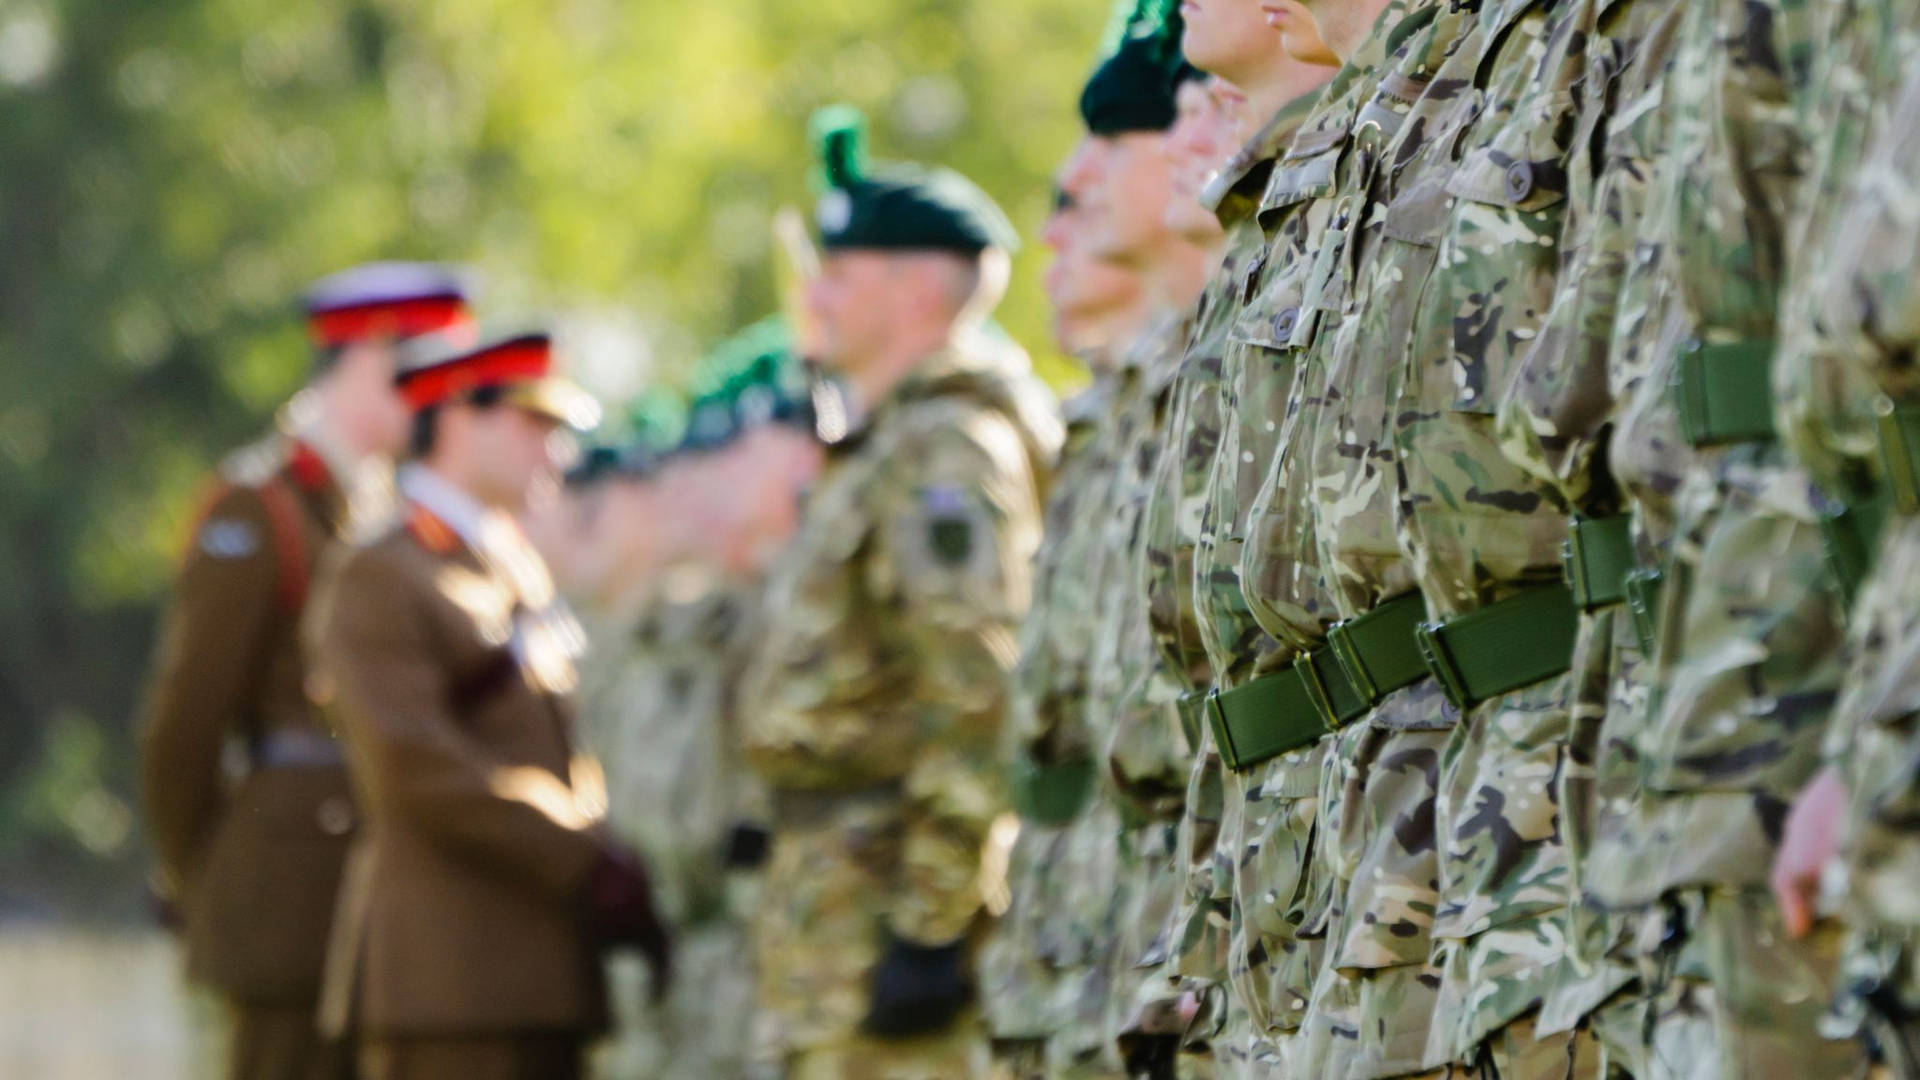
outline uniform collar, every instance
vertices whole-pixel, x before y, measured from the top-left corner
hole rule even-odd
[[[485,553],[498,525],[490,526],[489,521],[505,516],[488,508],[459,487],[425,466],[416,463],[403,466],[397,474],[397,484],[403,496],[438,519],[476,552]]]

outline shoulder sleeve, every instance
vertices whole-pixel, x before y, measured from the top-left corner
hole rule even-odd
[[[271,523],[257,490],[234,485],[218,493],[196,524],[173,597],[162,627],[141,723],[140,762],[144,811],[158,857],[162,887],[174,891],[193,871],[217,821],[222,797],[221,758],[226,739],[241,730],[258,689],[270,624],[277,617],[279,576],[271,540]]]
[[[906,776],[907,820],[903,888],[890,913],[891,930],[901,938],[925,944],[950,941],[963,934],[980,906],[981,852],[994,818],[1006,809],[995,756],[1017,650],[1017,633],[1029,602],[1031,569],[1041,532],[1037,484],[1020,434],[1004,416],[989,409],[933,408],[900,448],[898,474],[876,494],[876,556],[868,562],[872,592],[889,600],[893,633],[909,643],[917,665],[907,693],[921,745]]]

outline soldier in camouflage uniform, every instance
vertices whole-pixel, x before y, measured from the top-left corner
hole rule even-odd
[[[1568,737],[1558,783],[1571,893],[1582,898],[1571,910],[1562,980],[1542,1010],[1540,1030],[1554,1034],[1585,1022],[1601,1046],[1603,1075],[1645,1075],[1643,1025],[1649,1001],[1630,947],[1640,912],[1616,910],[1594,897],[1611,895],[1607,860],[1594,858],[1599,837],[1632,836],[1632,810],[1640,805],[1635,730],[1644,722],[1649,672],[1625,581],[1638,564],[1656,566],[1666,535],[1648,527],[1635,532],[1622,482],[1611,473],[1608,450],[1626,445],[1615,434],[1629,403],[1648,380],[1660,324],[1652,298],[1668,264],[1642,223],[1653,218],[1653,160],[1669,112],[1661,104],[1681,8],[1662,0],[1619,0],[1598,4],[1587,59],[1587,80],[1568,164],[1568,204],[1558,293],[1532,347],[1526,351],[1500,404],[1498,430],[1505,455],[1573,513],[1565,568],[1579,614],[1573,653]],[[1677,456],[1658,438],[1632,451],[1668,468]]]
[[[1066,885],[1057,896],[1057,916],[1045,937],[1044,951],[1059,973],[1055,1004],[1059,1025],[1048,1041],[1049,1076],[1119,1076],[1124,1066],[1109,1029],[1117,918],[1133,910],[1119,881],[1121,817],[1113,799],[1087,800],[1096,747],[1104,747],[1115,719],[1110,697],[1098,713],[1089,709],[1091,650],[1099,635],[1097,602],[1105,581],[1126,573],[1110,522],[1118,508],[1119,448],[1136,427],[1142,378],[1138,354],[1128,349],[1103,426],[1097,473],[1077,495],[1086,528],[1071,538],[1082,548],[1073,556],[1084,600],[1055,617],[1077,619],[1084,638],[1073,679],[1078,696],[1071,710],[1023,737],[1022,750],[1033,775],[1046,780],[1024,803],[1069,825],[1057,869]],[[1208,253],[1168,227],[1163,214],[1140,211],[1166,205],[1169,195],[1168,128],[1175,116],[1177,87],[1199,74],[1184,65],[1179,52],[1180,18],[1157,0],[1138,6],[1120,47],[1095,73],[1081,96],[1080,109],[1088,132],[1063,173],[1063,182],[1088,216],[1087,242],[1096,256],[1141,272],[1156,303],[1178,282],[1196,280]],[[1156,311],[1151,305],[1140,310],[1143,321]]]
[[[1073,195],[1063,190],[1041,238],[1056,253],[1045,279],[1059,346],[1085,363],[1093,377],[1089,386],[1065,404],[1066,437],[1045,517],[1044,543],[1035,571],[1033,614],[1022,628],[1021,651],[1007,731],[1014,803],[1021,816],[1019,834],[1010,853],[1007,906],[981,953],[982,998],[995,1052],[996,1076],[1019,1080],[1047,1076],[1048,1036],[1061,1026],[1053,1005],[1059,982],[1053,947],[1061,897],[1078,886],[1065,871],[1067,829],[1076,795],[1091,778],[1084,733],[1085,675],[1091,645],[1093,600],[1089,577],[1090,535],[1103,525],[1101,490],[1114,468],[1111,428],[1131,375],[1118,361],[1149,308],[1141,273],[1096,255],[1088,236],[1089,218]],[[1042,743],[1051,757],[1043,768],[1027,747]]]
[[[1197,202],[1206,178],[1231,150],[1231,107],[1220,86],[1189,78],[1175,92],[1176,118],[1165,143],[1171,169],[1162,223],[1183,243],[1182,255],[1155,268],[1155,320],[1128,350],[1127,364],[1137,375],[1130,394],[1117,410],[1117,472],[1099,546],[1095,622],[1099,629],[1087,676],[1089,717],[1099,720],[1104,779],[1080,825],[1094,849],[1109,852],[1114,865],[1115,894],[1106,944],[1109,980],[1103,1036],[1121,1052],[1131,1076],[1191,1075],[1209,1064],[1197,1056],[1176,1070],[1183,1020],[1174,1004],[1179,991],[1159,975],[1170,949],[1168,920],[1180,886],[1173,859],[1193,742],[1188,733],[1197,716],[1180,710],[1181,691],[1153,649],[1140,579],[1139,525],[1163,443],[1172,390],[1192,309],[1211,267],[1219,262],[1219,220]]]
[[[1256,1029],[1250,1055],[1261,1075],[1394,1075],[1418,1067],[1426,1015],[1400,1002],[1382,1016],[1391,1025],[1336,1042],[1329,1024],[1301,1036],[1336,910],[1331,862],[1311,851],[1315,836],[1335,835],[1339,787],[1328,783],[1331,742],[1323,738],[1341,719],[1322,711],[1314,689],[1339,676],[1323,636],[1337,611],[1320,578],[1317,545],[1302,513],[1307,493],[1291,485],[1302,474],[1273,464],[1291,457],[1310,378],[1321,373],[1301,367],[1292,337],[1338,202],[1335,182],[1344,168],[1355,172],[1349,140],[1361,112],[1401,56],[1391,42],[1429,27],[1433,8],[1377,3],[1314,11],[1333,35],[1322,39],[1313,20],[1304,20],[1287,37],[1288,50],[1302,61],[1346,61],[1259,191],[1258,219],[1267,239],[1264,262],[1250,270],[1228,342],[1221,400],[1224,423],[1196,549],[1199,624],[1214,670],[1216,694],[1208,713],[1227,776],[1222,848],[1234,853],[1230,978]],[[1270,530],[1283,518],[1295,523],[1249,543],[1251,527]]]
[[[1298,652],[1300,701],[1285,713],[1322,737],[1316,787],[1321,814],[1312,870],[1326,959],[1310,991],[1291,1062],[1293,1075],[1407,1076],[1423,1069],[1435,977],[1425,963],[1437,885],[1432,822],[1434,764],[1451,721],[1412,649],[1412,581],[1396,555],[1384,481],[1393,458],[1384,436],[1387,343],[1404,330],[1404,317],[1376,289],[1423,273],[1427,250],[1383,234],[1381,210],[1397,177],[1386,164],[1421,160],[1425,128],[1454,104],[1450,87],[1432,82],[1437,66],[1458,38],[1468,13],[1422,4],[1377,6],[1370,26],[1347,7],[1308,5],[1328,42],[1350,65],[1334,82],[1320,131],[1331,207],[1310,265],[1294,280],[1280,279],[1262,304],[1270,325],[1249,325],[1267,350],[1288,355],[1292,369],[1279,443],[1250,514],[1240,572],[1246,599],[1262,626]],[[1359,646],[1346,654],[1327,648],[1326,633],[1344,619]],[[1293,150],[1298,157],[1311,145],[1304,134]]]
[[[755,933],[759,987],[754,1056],[775,1075],[890,1080],[974,1075],[986,1071],[987,1043],[972,1004],[971,944],[983,916],[982,855],[988,832],[1006,805],[995,755],[1041,530],[1041,502],[1061,434],[1051,399],[1032,377],[1023,353],[984,324],[1004,288],[1013,230],[984,194],[955,172],[895,166],[869,170],[861,156],[858,119],[836,109],[820,130],[827,187],[816,213],[827,258],[808,300],[823,329],[825,361],[846,379],[866,421],[811,499],[796,539],[771,572],[766,603],[777,614],[740,687],[745,754],[770,787],[775,827]]]
[[[1154,640],[1169,671],[1185,681],[1184,693],[1202,695],[1213,685],[1213,674],[1197,612],[1194,550],[1201,534],[1201,513],[1220,444],[1226,339],[1250,278],[1265,261],[1266,236],[1254,213],[1269,172],[1309,110],[1330,69],[1290,58],[1255,2],[1220,0],[1193,6],[1182,44],[1188,61],[1218,77],[1245,97],[1246,138],[1202,195],[1226,231],[1225,257],[1202,295],[1195,324],[1173,391],[1173,412],[1143,524],[1143,566]],[[1221,815],[1226,809],[1219,760],[1203,730],[1189,783],[1179,856],[1190,875],[1173,971],[1213,990],[1214,1016],[1200,1025],[1224,1075],[1251,1075],[1256,1050],[1254,1016],[1225,989],[1229,976],[1233,851],[1219,845]]]
[[[1810,195],[1803,200],[1792,282],[1782,314],[1782,340],[1774,372],[1777,419],[1787,444],[1826,491],[1849,500],[1855,513],[1883,508],[1888,520],[1871,572],[1859,586],[1850,636],[1851,661],[1823,750],[1828,765],[1801,796],[1788,820],[1773,881],[1790,934],[1817,935],[1813,903],[1826,873],[1824,910],[1847,920],[1840,993],[1827,1034],[1864,1036],[1890,1076],[1920,1076],[1920,1032],[1912,1018],[1920,997],[1915,980],[1913,794],[1913,626],[1916,537],[1910,414],[1915,391],[1900,355],[1912,347],[1914,227],[1911,212],[1920,86],[1909,74],[1920,37],[1912,5],[1853,0],[1820,10],[1815,39],[1834,44],[1820,56],[1808,118],[1819,117]],[[1858,537],[1863,555],[1876,552],[1871,524]]]
[[[769,321],[724,344],[702,368],[711,389],[692,405],[685,442],[665,461],[610,482],[651,488],[654,498],[631,504],[629,513],[595,523],[629,534],[653,534],[648,558],[627,560],[621,580],[606,583],[602,595],[615,601],[634,577],[649,595],[641,611],[595,647],[604,655],[584,696],[583,732],[607,769],[610,819],[647,854],[660,902],[681,933],[676,978],[665,1002],[646,1008],[639,966],[615,960],[614,987],[630,1019],[600,1058],[602,1070],[619,1077],[744,1077],[754,986],[746,923],[755,902],[757,860],[766,845],[764,800],[739,757],[733,678],[759,638],[761,566],[793,530],[799,495],[819,471],[822,453],[814,432],[807,381],[786,347],[784,328]]]
[[[1669,115],[1643,235],[1669,245],[1655,360],[1627,407],[1615,443],[1613,470],[1633,499],[1643,551],[1666,535],[1670,552],[1658,601],[1645,721],[1631,724],[1640,790],[1629,811],[1599,830],[1588,888],[1615,907],[1643,909],[1638,928],[1651,992],[1647,1075],[1841,1075],[1854,1066],[1849,1049],[1818,1040],[1813,1028],[1836,962],[1837,935],[1790,943],[1762,888],[1787,801],[1817,767],[1817,742],[1839,679],[1837,598],[1823,570],[1822,521],[1826,500],[1808,473],[1788,463],[1773,441],[1772,411],[1765,390],[1787,257],[1787,217],[1802,192],[1807,146],[1794,107],[1804,102],[1810,31],[1807,9],[1796,3],[1686,5],[1663,89]]]

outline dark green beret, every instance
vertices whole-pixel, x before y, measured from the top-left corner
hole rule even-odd
[[[579,461],[568,472],[566,480],[569,485],[580,486],[615,477],[635,479],[649,476],[669,460],[682,442],[687,423],[688,406],[684,395],[668,387],[656,385],[643,392],[632,401],[614,426],[611,439],[584,449]]]
[[[824,442],[833,442],[833,417],[821,415],[822,394],[829,390],[793,349],[791,336],[783,319],[775,315],[756,323],[719,345],[702,363],[693,380],[695,391],[680,449],[693,451],[719,449],[762,425],[776,423],[789,425]]]
[[[864,117],[850,106],[831,106],[816,113],[809,127],[820,161],[819,179],[824,189],[816,208],[816,224],[825,250],[866,249],[951,251],[973,256],[991,246],[1011,251],[1018,247],[1018,235],[1000,208],[977,186],[953,170],[904,164],[869,165],[864,156]]]
[[[1160,132],[1172,127],[1176,114],[1176,95],[1179,85],[1202,74],[1186,62],[1180,50],[1184,23],[1174,0],[1137,0],[1126,20],[1116,48],[1096,69],[1083,89],[1078,106],[1087,131],[1100,137],[1137,132]]]

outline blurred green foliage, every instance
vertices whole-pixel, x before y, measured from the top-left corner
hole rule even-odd
[[[141,852],[130,828],[132,717],[161,597],[197,492],[218,455],[255,434],[302,377],[306,354],[290,301],[308,280],[361,259],[444,258],[479,268],[489,310],[555,310],[573,330],[583,376],[619,398],[691,361],[700,346],[775,309],[769,219],[777,206],[808,202],[805,119],[816,106],[844,99],[869,112],[876,156],[943,161],[971,174],[1030,235],[1047,210],[1049,176],[1076,134],[1073,101],[1107,14],[1092,0],[747,0],[686,4],[654,0],[0,0],[0,372],[0,754],[0,907],[126,914],[136,909]],[[1001,320],[1038,355],[1047,353],[1038,277],[1045,255],[1030,244]]]

